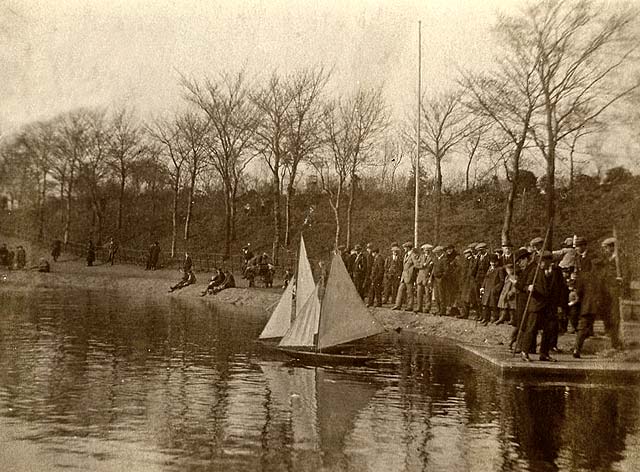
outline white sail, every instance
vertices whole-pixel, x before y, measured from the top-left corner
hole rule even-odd
[[[306,301],[314,289],[314,281],[303,238],[301,237],[299,255],[296,274],[291,279],[271,316],[262,332],[259,336],[259,339],[265,339],[280,338],[284,336],[293,321],[299,314],[305,301]],[[292,308],[296,300],[301,303],[295,303],[295,313]]]
[[[298,317],[304,304],[315,289],[315,284],[303,237],[301,234],[298,262],[296,277],[295,297],[296,303],[296,309],[295,313],[291,319],[291,322]]]
[[[286,332],[291,324],[292,301],[294,286],[294,277],[292,277],[289,283],[271,316],[263,330],[259,336],[259,339],[281,338]]]
[[[318,325],[320,313],[320,303],[317,296],[317,286],[302,307],[301,313],[296,318],[287,332],[282,338],[279,344],[280,347],[313,347],[315,338],[318,332]]]
[[[340,255],[334,254],[322,302],[317,341],[317,346],[319,350],[374,335],[384,332],[384,328],[369,312],[359,295],[345,267]]]

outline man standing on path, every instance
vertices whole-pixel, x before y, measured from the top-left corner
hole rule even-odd
[[[370,280],[368,295],[368,302],[367,306],[371,307],[375,304],[376,307],[382,307],[382,287],[384,276],[384,267],[385,261],[378,248],[372,248],[371,253]]]
[[[550,362],[556,361],[549,354],[553,345],[554,337],[557,332],[558,324],[557,312],[558,308],[566,304],[567,291],[562,272],[552,264],[553,257],[551,251],[543,251],[540,255],[539,270],[529,272],[525,284],[530,295],[530,299],[526,317],[525,328],[520,338],[520,352],[523,360],[530,362],[528,350],[536,338],[538,328],[542,327],[542,335],[539,360]]]
[[[385,259],[384,278],[384,283],[383,304],[395,301],[394,297],[396,296],[398,289],[402,271],[403,262],[400,254],[401,249],[396,242],[391,245],[391,254]]]
[[[416,281],[417,301],[417,306],[415,312],[430,313],[431,307],[432,292],[431,288],[432,284],[433,263],[432,252],[433,246],[429,244],[423,244],[421,247],[422,253],[419,259],[418,272]]]
[[[402,245],[406,252],[403,259],[403,269],[396,299],[395,306],[391,309],[396,310],[401,310],[402,308],[404,299],[406,293],[407,303],[404,311],[413,311],[413,291],[417,268],[419,264],[419,252],[418,248],[413,248],[412,243],[407,242]]]

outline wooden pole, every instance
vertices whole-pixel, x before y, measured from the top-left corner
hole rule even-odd
[[[419,212],[419,198],[420,154],[420,143],[421,113],[421,20],[418,23],[418,97],[417,124],[417,138],[415,164],[415,183],[414,218],[414,247],[419,247],[418,236]]]

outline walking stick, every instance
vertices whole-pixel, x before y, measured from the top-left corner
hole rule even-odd
[[[528,296],[517,333],[514,349],[512,353],[512,357],[514,357],[521,338],[522,330],[528,315],[528,309],[532,295],[533,291],[532,289],[528,294]],[[542,258],[540,253],[538,260],[532,283],[533,287],[535,287],[535,285],[539,271]],[[543,244],[542,251],[544,251],[547,246],[547,243],[551,228],[551,224],[549,224],[546,231],[545,238]]]

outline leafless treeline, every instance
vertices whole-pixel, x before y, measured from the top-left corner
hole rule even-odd
[[[70,239],[72,206],[87,201],[92,211],[92,234],[101,241],[107,200],[117,197],[117,231],[122,229],[123,215],[134,203],[125,201],[127,189],[148,193],[170,188],[174,196],[172,208],[172,253],[181,237],[188,244],[195,191],[206,182],[215,182],[224,197],[226,254],[235,238],[236,205],[251,162],[261,159],[268,169],[273,207],[274,257],[292,240],[291,206],[302,169],[315,173],[335,215],[335,244],[352,244],[351,223],[358,182],[364,175],[376,175],[378,183],[394,190],[396,175],[403,160],[415,168],[417,119],[412,111],[402,120],[393,120],[382,87],[358,87],[339,96],[327,92],[333,71],[320,66],[289,73],[274,72],[262,79],[250,78],[244,73],[221,73],[211,78],[182,78],[184,105],[171,116],[156,117],[143,123],[131,109],[78,109],[46,121],[30,124],[2,141],[1,182],[8,197],[37,207],[41,237],[46,217],[45,199],[54,195],[64,203],[64,240]],[[471,169],[481,161],[487,174],[504,174],[510,185],[502,232],[503,241],[509,240],[520,171],[537,158],[544,164],[548,221],[553,226],[555,211],[556,166],[559,160],[569,159],[571,181],[576,173],[573,158],[578,142],[595,133],[606,133],[604,113],[636,93],[640,83],[635,54],[638,43],[636,10],[621,5],[615,12],[592,0],[550,0],[528,3],[517,15],[499,17],[493,31],[499,46],[494,59],[484,72],[462,70],[456,86],[437,93],[425,91],[422,100],[420,153],[431,177],[435,212],[432,216],[432,240],[438,241],[442,219],[443,165],[453,165],[464,170],[465,189],[472,187]],[[187,208],[180,208],[179,193],[187,192]]]

